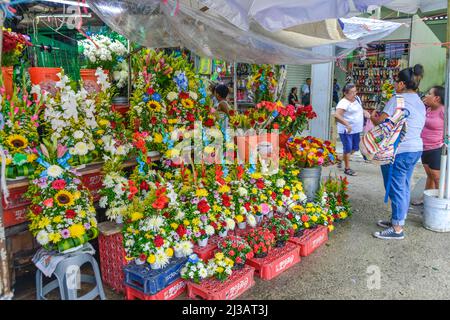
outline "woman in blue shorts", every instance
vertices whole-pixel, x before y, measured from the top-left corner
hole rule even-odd
[[[364,121],[364,117],[370,118],[370,114],[362,108],[360,101],[357,97],[357,92],[356,87],[353,83],[349,83],[344,86],[343,91],[344,97],[339,102],[336,107],[336,111],[335,118],[336,118],[338,131],[343,147],[343,155],[345,167],[344,173],[348,175],[355,176],[357,173],[350,168],[350,157],[354,152],[359,150],[360,135],[363,130]]]

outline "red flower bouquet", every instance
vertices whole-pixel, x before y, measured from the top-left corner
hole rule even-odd
[[[252,249],[246,241],[242,237],[236,236],[227,236],[223,241],[219,242],[219,249],[223,252],[225,256],[234,261],[234,269],[239,269],[243,267],[246,260],[253,257],[253,253]]]
[[[247,241],[250,246],[251,247],[256,258],[261,258],[265,257],[275,244],[275,237],[271,231],[263,227],[258,227],[250,232],[247,236]]]

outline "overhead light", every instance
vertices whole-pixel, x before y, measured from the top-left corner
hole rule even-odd
[[[61,4],[65,4],[69,5],[85,7],[89,8],[89,5],[87,3],[83,3],[75,1],[65,0],[43,0],[41,1],[48,2]]]

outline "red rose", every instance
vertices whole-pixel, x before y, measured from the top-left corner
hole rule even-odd
[[[208,127],[210,127],[214,126],[214,120],[210,118],[209,118],[205,121],[204,125]]]
[[[293,214],[291,213],[290,212],[287,216],[288,219],[291,220],[293,219]]]
[[[157,118],[156,117],[152,117],[151,119],[151,123],[152,125],[156,125],[157,123]]]
[[[202,213],[206,213],[210,210],[210,206],[208,204],[206,200],[201,200],[197,205],[198,210]]]
[[[179,95],[179,98],[182,99],[188,99],[189,97],[189,93],[183,92],[182,91]]]
[[[210,224],[216,231],[217,229],[217,224],[215,222],[211,222]]]
[[[157,235],[154,240],[154,242],[155,246],[159,248],[160,247],[164,244],[164,239],[159,235]]]
[[[143,190],[149,191],[147,190],[149,190],[149,186],[147,182],[146,181],[142,181],[140,185],[140,189]]]
[[[232,248],[236,249],[237,248],[237,244],[233,242],[231,246],[232,246]]]
[[[185,226],[181,224],[177,227],[176,231],[179,236],[182,237],[186,234],[187,231],[185,227],[183,227]]]
[[[74,210],[68,209],[70,210],[66,210],[66,218],[71,219],[72,219],[76,216],[76,212]]]
[[[142,255],[141,253],[139,257],[141,261],[145,261],[147,258],[146,254],[142,253]]]
[[[291,196],[290,195],[290,190],[286,189],[283,191],[283,194],[287,197]]]
[[[207,232],[203,229],[201,230],[200,231],[201,235],[205,235],[206,233]]]
[[[304,214],[301,218],[302,222],[306,222],[309,221],[309,216]]]
[[[192,113],[188,113],[186,117],[188,121],[193,122],[195,121],[195,117]]]
[[[33,205],[31,208],[32,211],[36,216],[40,214],[43,210],[43,208],[41,206],[37,205]]]
[[[259,123],[263,123],[265,121],[263,117],[259,117],[258,120]]]
[[[265,185],[263,180],[261,179],[259,179],[256,183],[257,188],[260,189],[264,189]]]
[[[65,180],[61,179],[59,179],[52,182],[52,188],[56,189],[57,190],[61,190],[65,188],[66,184]]]
[[[152,95],[156,92],[155,91],[153,88],[149,87],[147,90],[147,94]]]
[[[230,256],[233,257],[234,257],[235,253],[234,250],[230,250],[229,253]]]

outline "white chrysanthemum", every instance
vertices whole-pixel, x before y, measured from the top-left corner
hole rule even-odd
[[[194,272],[190,271],[192,272],[189,272],[188,277],[191,279],[195,278],[194,277]]]
[[[122,184],[119,184],[115,185],[115,186],[113,190],[115,194],[119,197],[121,197],[125,192],[122,188]]]
[[[174,92],[169,92],[167,95],[167,99],[170,101],[176,100],[178,98],[178,94]]]
[[[184,256],[189,256],[193,251],[193,245],[191,241],[181,241],[180,244],[181,250]]]
[[[56,165],[51,165],[47,170],[48,175],[51,177],[56,178],[62,175],[63,171],[63,170],[60,166]]]
[[[170,259],[165,252],[165,249],[163,248],[158,248],[155,254],[155,264],[161,268],[163,268],[168,264]]]
[[[150,230],[154,231],[158,231],[160,228],[164,223],[164,218],[157,216],[158,217],[153,217],[149,218],[147,224],[150,229]]]
[[[74,147],[75,154],[80,155],[82,156],[87,154],[89,151],[88,145],[84,142],[77,142]]]
[[[251,228],[252,226],[252,228],[256,226],[256,220],[254,215],[253,214],[249,214],[247,217],[247,223],[248,223]]]
[[[84,132],[80,130],[78,130],[74,132],[73,135],[75,139],[82,139],[84,136]]]
[[[284,179],[277,179],[276,181],[276,185],[279,189],[280,188],[284,187],[286,183]]]
[[[236,224],[234,219],[228,218],[224,221],[226,221],[226,228],[229,230],[234,230],[235,228],[235,224]]]
[[[242,197],[244,197],[248,195],[248,193],[247,189],[243,188],[244,187],[239,187],[238,190],[239,195]]]
[[[214,235],[215,231],[215,230],[211,225],[207,225],[205,228],[205,231],[208,236],[210,236]]]
[[[37,235],[37,240],[40,245],[44,245],[48,244],[49,240],[48,234],[45,230],[41,230]]]
[[[199,277],[202,279],[204,279],[208,277],[208,273],[206,269],[203,268],[199,270]]]

